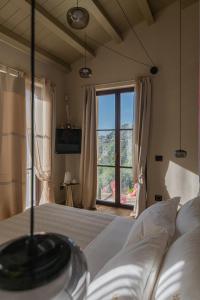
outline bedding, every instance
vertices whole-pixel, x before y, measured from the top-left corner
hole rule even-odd
[[[56,204],[46,204],[35,208],[35,232],[53,232],[58,233],[69,236],[73,240],[83,249],[107,226],[114,220],[115,216],[111,215],[101,214],[97,212],[93,212],[85,210],[78,209]],[[9,240],[25,234],[29,233],[29,210],[25,211],[25,212],[0,222],[0,244]]]
[[[179,296],[179,290],[173,289],[176,284],[176,278],[173,286],[173,276],[165,276],[166,271],[172,267],[176,263],[175,259],[186,261],[189,277],[185,271],[181,283],[185,285],[185,295],[189,295],[189,283],[184,283],[192,278],[194,291],[190,292],[195,295],[192,300],[198,299],[195,294],[198,289],[195,285],[197,280],[193,280],[193,275],[192,271],[196,266],[193,257],[196,257],[200,245],[198,237],[200,233],[200,227],[190,233],[185,234],[174,242],[167,253],[157,282],[155,283],[159,268],[174,234],[179,198],[175,198],[168,201],[164,201],[156,204],[145,210],[136,221],[132,219],[85,210],[54,204],[46,204],[35,208],[35,232],[56,232],[70,237],[83,251],[86,257],[91,278],[91,282],[89,289],[88,300],[98,300],[102,299],[107,300],[115,299],[124,300],[149,300],[173,300],[169,297],[164,297],[167,293],[162,293],[163,281],[169,282],[170,287],[172,281],[172,291],[178,292],[171,295]],[[0,222],[0,244],[9,240],[29,233],[29,220],[30,210],[11,218]],[[151,298],[153,287],[156,283],[153,298]],[[199,274],[195,274],[196,278],[199,278]],[[186,297],[182,299],[185,300],[191,299]],[[191,205],[189,205],[187,210],[191,209]],[[181,218],[186,218],[184,213]],[[189,252],[189,260],[186,259]],[[107,284],[111,281],[113,285]],[[189,247],[193,242],[194,246]],[[103,289],[103,298],[101,294]],[[107,291],[106,297],[104,294]],[[118,288],[114,286],[117,284]]]
[[[197,227],[190,232],[183,235],[175,241],[169,249],[164,260],[162,267],[159,273],[159,275],[152,299],[153,300],[171,300],[175,299],[180,300],[200,300],[200,289],[199,285],[200,271],[200,262],[199,258],[200,240],[200,227]]]
[[[197,198],[192,199],[184,204],[180,209],[177,216],[176,221],[176,235],[177,237],[192,230],[197,227],[200,226],[200,197],[195,197]]]
[[[88,267],[90,271],[90,279],[92,280],[99,270],[103,267],[106,262],[110,259],[123,248],[123,246],[126,241],[128,235],[135,221],[131,219],[126,218],[116,217],[92,242],[88,245],[84,251],[88,263]]]
[[[113,299],[124,300],[149,300],[151,296],[159,268],[167,245],[168,235],[165,231],[161,233],[148,237],[136,243],[134,243],[125,247],[105,265],[95,277],[89,287],[88,292],[87,300],[109,300]]]
[[[46,204],[35,208],[35,232],[53,232],[62,234],[70,237],[82,249],[86,256],[90,273],[92,279],[102,266],[121,249],[128,235],[128,234],[134,223],[132,219],[126,219],[122,217],[117,217],[113,215],[103,214],[95,211],[91,211],[74,208],[56,204]],[[1,244],[7,241],[29,233],[29,217],[30,213],[28,209],[26,212],[15,216],[0,222],[0,244]]]
[[[125,247],[128,245],[143,239],[153,234],[158,233],[165,230],[168,234],[168,244],[170,244],[174,236],[176,224],[176,218],[178,205],[180,201],[180,197],[176,197],[165,201],[159,202],[151,206],[144,211],[142,213],[136,221],[130,232],[126,244],[125,242]]]

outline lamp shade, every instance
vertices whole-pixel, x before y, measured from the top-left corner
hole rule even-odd
[[[0,299],[9,300],[41,300],[65,300],[71,299],[78,300],[83,300],[86,296],[88,282],[89,278],[88,274],[86,261],[83,253],[72,241],[63,235],[51,233],[44,233],[40,234],[34,234],[31,247],[30,246],[30,236],[24,236],[12,241],[10,241],[0,246]]]
[[[85,8],[81,7],[74,7],[70,9],[69,9],[67,13],[67,21],[70,26],[74,29],[79,29],[79,30],[83,29],[88,26],[89,20],[89,14],[87,10]]]
[[[92,70],[90,68],[86,67],[82,67],[81,69],[80,67],[79,74],[81,78],[90,78],[92,75]]]
[[[187,151],[186,151],[182,149],[177,149],[177,151],[176,149],[174,153],[176,158],[183,158],[187,157]]]

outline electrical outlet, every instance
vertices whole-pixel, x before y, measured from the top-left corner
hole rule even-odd
[[[155,201],[160,202],[158,201],[162,201],[162,195],[157,195],[159,194],[155,195]]]
[[[156,155],[155,157],[155,161],[163,161],[163,156],[161,155]]]
[[[60,190],[64,190],[65,186],[62,184],[60,184]]]

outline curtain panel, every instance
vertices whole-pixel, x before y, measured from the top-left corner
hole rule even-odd
[[[135,121],[135,144],[133,158],[134,182],[137,182],[138,186],[136,196],[136,207],[135,211],[136,217],[146,208],[147,204],[147,199],[146,176],[146,170],[147,160],[149,141],[150,121],[151,109],[152,87],[151,80],[148,76],[137,80],[136,85],[136,98]]]
[[[25,79],[21,77],[15,77],[5,73],[0,73],[0,196],[1,194],[0,203],[0,219],[7,218],[15,214],[22,212],[25,207],[25,194],[26,162],[26,133],[25,110]]]
[[[35,189],[36,193],[35,197],[36,201],[35,205],[40,205],[45,203],[54,202],[53,171],[53,123],[53,110],[55,98],[55,92],[53,87],[50,81],[43,79],[41,80],[36,80],[35,95],[35,104],[34,125],[35,129],[34,144],[35,157],[34,155],[35,183]],[[31,128],[30,118],[31,108],[31,87],[30,82],[27,78],[26,82],[27,116],[27,127],[28,145],[29,159],[27,160],[27,164],[30,164],[31,159],[30,154],[30,148],[31,142],[30,138]],[[30,168],[28,165],[27,167],[28,171]]]
[[[96,126],[96,91],[95,87],[86,87],[85,92],[83,106],[82,132],[82,146],[81,151],[80,174],[80,195],[79,206],[88,209],[94,209],[96,206],[96,198],[97,176],[97,149]]]

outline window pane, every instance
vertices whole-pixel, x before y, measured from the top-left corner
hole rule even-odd
[[[115,165],[115,131],[99,131],[97,132],[98,146],[98,164],[103,165]]]
[[[97,167],[97,199],[109,202],[115,202],[115,168],[111,167]]]
[[[120,133],[120,164],[121,166],[132,167],[132,163],[133,147],[132,141],[133,139],[133,131],[131,130],[121,130]]]
[[[134,99],[135,97],[135,93],[133,92],[123,92],[125,93],[121,93],[121,121],[120,128],[131,128],[133,127],[134,117],[134,104],[135,100]]]
[[[98,120],[97,127],[99,129],[115,129],[115,94],[110,94],[108,95],[97,96],[98,113],[98,117],[97,115]]]
[[[134,205],[134,204],[136,200],[136,192],[135,187],[137,187],[133,185],[133,170],[131,169],[120,168],[120,202],[121,204],[130,205]]]

